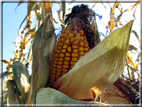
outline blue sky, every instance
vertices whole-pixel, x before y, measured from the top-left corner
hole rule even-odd
[[[27,13],[27,3],[24,3],[20,5],[16,10],[16,8],[18,4],[18,2],[16,3],[5,3],[1,4],[3,5],[2,13],[3,11],[3,18],[2,16],[3,22],[3,59],[5,59],[9,61],[12,56],[14,57],[15,56],[13,50],[14,52],[15,44],[12,43],[16,41],[16,37],[19,35],[17,35],[18,33],[18,29],[20,25]],[[3,71],[7,70],[6,69],[7,64],[3,63]]]

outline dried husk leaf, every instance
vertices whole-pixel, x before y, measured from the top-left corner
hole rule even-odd
[[[113,85],[113,86],[110,87],[105,90],[105,92],[99,95],[97,100],[99,101],[101,98],[101,102],[108,104],[129,104],[129,101],[126,101],[128,100],[122,97],[123,95],[122,96],[123,93],[119,91],[119,89]]]
[[[15,86],[14,81],[15,80],[8,80],[7,83],[8,92],[7,97],[7,104],[15,104],[15,102],[16,94],[14,90],[14,84]]]
[[[17,88],[20,93],[23,100],[23,102],[25,102],[30,88],[30,83],[29,78],[30,78],[26,68],[21,62],[17,61],[15,61],[12,66],[12,67],[14,78],[16,85]]]
[[[33,62],[33,71],[31,84],[32,84],[33,101],[33,105],[35,102],[35,97],[36,93],[38,90],[39,89],[45,86],[47,83],[49,79],[49,63],[50,63],[48,58],[50,58],[50,56],[53,50],[55,44],[56,36],[54,32],[55,29],[51,20],[51,15],[49,14],[47,14],[44,19],[42,24],[37,31],[35,35],[35,36],[32,48]]]
[[[93,87],[95,87],[96,88],[95,95],[96,96],[102,92],[106,88],[112,85],[118,78],[122,73],[124,70],[124,69],[126,58],[129,42],[130,34],[133,21],[134,20],[132,20],[123,27],[115,30],[107,37],[100,43],[94,48],[87,53],[86,54],[86,55],[79,59],[72,69],[66,74],[59,78],[56,82],[54,86],[54,88],[64,93],[70,97],[81,100],[82,99],[84,100],[86,95],[82,92],[88,90],[89,90]],[[90,99],[89,97],[85,100],[89,99],[89,100],[94,96],[90,96]],[[80,99],[80,91],[82,96]],[[82,95],[83,93],[84,95],[84,96]]]
[[[110,105],[98,102],[86,102],[72,99],[66,95],[59,91],[52,88],[42,88],[38,91],[36,99],[36,102],[37,100],[36,104],[58,104],[59,107],[59,104],[70,104],[74,105],[75,103],[76,107],[78,104],[79,106],[82,105],[86,107],[95,106],[110,106]]]

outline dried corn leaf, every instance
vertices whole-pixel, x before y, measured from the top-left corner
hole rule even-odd
[[[109,22],[108,24],[109,24],[110,31],[112,31],[114,29],[115,25],[114,21],[115,23],[115,19],[112,18]]]
[[[135,46],[131,45],[130,44],[128,50],[131,50],[129,51],[133,50],[137,51],[138,50]]]
[[[41,3],[41,6],[43,13],[42,17],[44,18],[47,14],[48,13],[50,13],[52,17],[52,3],[50,3],[50,0],[47,0],[48,3]]]
[[[95,107],[100,106],[110,106],[110,105],[99,102],[86,102],[72,99],[66,95],[57,90],[50,88],[42,88],[38,91],[36,99],[37,101],[36,105],[37,104],[75,104],[77,106],[78,104],[78,106],[82,105],[87,107],[90,106],[88,107],[93,106],[97,106]]]
[[[14,80],[8,80],[7,83],[8,92],[7,99],[7,104],[15,104],[15,103],[16,94],[14,89],[15,83],[14,85]]]
[[[35,36],[32,47],[33,63],[32,62],[33,66],[32,83],[33,100],[33,105],[35,102],[35,96],[37,91],[41,88],[45,86],[49,79],[49,65],[47,64],[51,63],[49,61],[50,54],[51,54],[55,44],[56,36],[54,32],[55,29],[51,20],[51,14],[47,14],[43,21],[42,25],[40,26],[35,35]]]
[[[23,0],[19,0],[19,2],[15,10],[20,6],[18,5],[20,5],[25,1]]]
[[[140,43],[141,43],[140,40],[141,41],[136,31],[134,30],[132,30],[131,33],[135,33],[134,34],[138,40],[139,42]]]
[[[128,64],[129,64],[134,67],[135,70],[139,70],[138,69],[132,58],[128,52],[127,54],[127,58]]]
[[[89,51],[86,55],[79,59],[72,69],[66,74],[59,78],[56,82],[54,86],[54,88],[64,93],[70,97],[77,99],[84,99],[86,95],[85,94],[87,93],[80,93],[83,94],[85,95],[81,97],[83,98],[79,98],[80,94],[77,94],[79,93],[82,91],[89,90],[93,87],[95,87],[97,91],[95,92],[96,94],[95,96],[99,94],[106,88],[112,85],[118,78],[123,72],[125,64],[127,51],[128,49],[130,34],[131,29],[133,21],[131,21],[123,27],[115,30],[101,42],[93,49]],[[89,97],[92,98],[92,96]]]
[[[35,28],[31,29],[29,29],[25,35],[30,34],[35,35]]]
[[[7,64],[10,65],[12,64],[8,61],[4,59],[2,59],[2,63],[3,62]]]

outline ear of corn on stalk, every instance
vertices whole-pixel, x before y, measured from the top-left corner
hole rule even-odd
[[[58,78],[65,74],[71,69],[72,69],[76,62],[89,51],[89,47],[88,42],[87,40],[84,32],[80,27],[74,26],[74,24],[72,24],[70,25],[63,29],[63,30],[58,40],[58,41],[54,54],[52,69],[52,72],[50,80],[50,85],[53,85]]]

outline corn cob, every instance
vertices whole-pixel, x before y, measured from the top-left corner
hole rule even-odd
[[[52,70],[52,72],[50,78],[50,85],[52,86],[58,78],[65,74],[71,69],[72,69],[76,62],[89,51],[89,44],[87,40],[83,30],[80,28],[75,29],[74,25],[72,26],[68,26],[62,30],[62,32],[58,40],[58,41],[55,51],[53,59]]]

